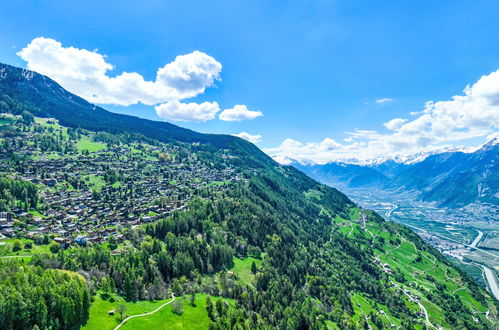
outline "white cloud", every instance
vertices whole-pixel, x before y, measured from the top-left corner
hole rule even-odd
[[[205,102],[200,104],[194,103],[181,103],[176,100],[168,102],[155,106],[156,113],[161,117],[166,119],[178,121],[190,121],[201,122],[213,119],[219,110],[219,106],[217,102]]]
[[[348,135],[353,139],[375,139],[379,137],[381,135],[375,130],[365,130],[355,129],[354,131],[350,132],[349,132],[344,133]]]
[[[236,105],[231,109],[226,109],[221,112],[219,116],[219,119],[225,121],[240,121],[245,120],[254,119],[258,117],[263,116],[263,113],[259,111],[252,111],[248,109],[245,105]]]
[[[407,119],[395,118],[383,124],[387,129],[392,130],[398,130],[406,121],[407,123]]]
[[[375,100],[375,102],[380,104],[384,103],[391,102],[394,100],[390,98],[381,98],[383,99],[379,99]]]
[[[27,62],[27,68],[48,76],[56,81],[68,90],[94,103],[103,104],[112,104],[124,106],[140,103],[151,105],[163,104],[156,106],[158,114],[164,114],[166,119],[181,121],[202,121],[214,118],[214,113],[218,112],[218,106],[215,102],[198,104],[191,103],[183,104],[179,101],[197,96],[205,92],[206,88],[213,86],[215,81],[220,80],[222,65],[212,57],[199,51],[195,51],[189,54],[177,56],[174,61],[157,70],[155,81],[146,81],[143,76],[135,72],[126,72],[113,76],[108,73],[115,68],[107,60],[106,56],[101,54],[96,50],[90,51],[73,47],[64,47],[60,42],[49,38],[40,37],[32,40],[27,46],[17,53],[21,58]],[[179,118],[172,115],[179,114]]]
[[[232,134],[235,136],[239,137],[248,141],[255,144],[261,142],[262,135],[252,135],[246,132],[242,132],[238,134]]]
[[[463,94],[454,96],[449,100],[436,102],[430,101],[426,103],[423,110],[418,113],[410,113],[418,117],[411,120],[400,118],[395,118],[383,124],[391,132],[383,133],[373,130],[356,130],[348,133],[344,144],[335,143],[333,148],[326,149],[324,141],[303,143],[287,138],[277,147],[264,150],[272,156],[287,157],[301,161],[310,160],[321,163],[332,161],[348,161],[355,160],[366,161],[374,159],[403,158],[415,153],[444,150],[466,139],[493,136],[499,131],[499,70],[488,75],[482,76],[474,85],[465,87]]]
[[[305,144],[287,137],[279,147],[264,149],[265,152],[274,157],[274,159],[282,159],[291,158],[299,161],[306,160],[313,160],[317,162],[324,163],[329,161],[330,155],[332,153],[339,152],[342,145],[338,143],[334,139],[326,138],[320,142],[310,142]]]

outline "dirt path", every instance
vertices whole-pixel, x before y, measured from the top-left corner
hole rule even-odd
[[[130,316],[125,319],[117,326],[113,329],[115,330],[119,329],[121,326],[129,320],[133,318],[135,318],[149,315],[153,314],[157,312],[167,305],[175,301],[175,297],[173,293],[172,295],[172,300],[169,301],[162,305],[156,309],[150,312],[136,315]]]

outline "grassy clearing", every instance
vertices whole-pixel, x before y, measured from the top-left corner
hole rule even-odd
[[[203,294],[197,294],[195,301],[195,308],[188,303],[188,299],[184,299],[183,303],[184,309],[184,313],[180,316],[172,312],[172,306],[168,305],[164,308],[156,313],[151,315],[133,319],[126,323],[123,327],[123,329],[201,329],[208,329],[211,322],[206,311],[206,301],[207,295]],[[210,296],[213,303],[220,299],[226,301],[230,306],[234,306],[234,300]]]
[[[248,257],[244,259],[234,258],[233,261],[235,266],[231,269],[241,282],[248,284],[252,284],[254,280],[255,276],[251,271],[251,266],[253,262],[256,264],[257,268],[261,265],[262,261],[261,259],[257,259],[252,257]]]
[[[94,300],[89,311],[89,319],[82,329],[113,329],[121,322],[118,313],[114,315],[109,315],[109,311],[118,309],[116,308],[122,303],[124,303],[126,307],[126,315],[135,315],[150,312],[169,300],[150,301],[126,302],[121,297],[115,297],[105,300],[98,294],[93,298]]]
[[[14,121],[14,119],[12,118],[2,116],[1,118],[0,116],[0,126],[4,126],[12,124]]]
[[[225,180],[223,181],[216,181],[206,184],[207,187],[212,186],[220,186],[229,185],[233,183],[229,180]]]
[[[32,210],[27,213],[29,213],[33,215],[33,216],[37,216],[43,218],[45,218],[45,216],[38,211],[34,210]]]
[[[97,142],[93,142],[89,137],[83,136],[77,143],[77,149],[80,154],[83,150],[87,150],[91,153],[99,151],[106,149],[106,145],[103,143]]]
[[[320,201],[322,198],[322,193],[314,189],[310,189],[304,193],[306,198],[313,201]]]
[[[102,176],[92,175],[87,175],[89,176],[85,176],[84,179],[89,185],[92,190],[100,191],[106,184]]]
[[[172,312],[172,306],[168,305],[156,313],[146,316],[135,318],[128,321],[122,326],[122,329],[208,329],[210,322],[206,309],[206,299],[208,296],[204,294],[197,294],[194,307],[188,303],[189,298],[177,297],[183,301],[184,313],[180,316]],[[90,308],[88,322],[81,328],[84,330],[107,330],[114,329],[120,322],[119,314],[109,315],[109,311],[114,310],[116,311],[119,304],[124,303],[126,307],[126,312],[127,316],[137,315],[150,312],[172,299],[152,301],[125,302],[122,298],[118,297],[111,299],[104,300],[100,295],[96,295],[95,299]],[[228,302],[230,306],[234,306],[234,300],[223,298],[223,300]],[[213,303],[222,298],[210,296]]]
[[[0,256],[15,256],[13,257],[22,256],[30,256],[35,253],[51,253],[48,245],[36,245],[33,240],[22,238],[17,239],[13,239],[9,238],[10,239],[5,239],[1,240],[4,244],[0,245]],[[21,249],[17,251],[13,251],[14,246],[16,241],[19,241]],[[26,244],[31,244],[31,249],[26,249]],[[25,258],[28,262],[31,258]]]

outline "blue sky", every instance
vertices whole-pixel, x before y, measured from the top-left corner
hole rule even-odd
[[[446,139],[434,137],[443,133],[432,128],[432,137],[426,136],[416,145],[406,146],[407,141],[415,138],[414,132],[394,141],[383,136],[396,134],[403,124],[382,125],[399,117],[409,124],[420,115],[409,113],[423,111],[426,101],[449,101],[454,95],[463,95],[463,89],[478,82],[485,75],[490,75],[499,69],[499,7],[495,1],[210,1],[140,1],[82,1],[5,1],[0,12],[0,61],[24,67],[29,64],[16,53],[40,36],[58,41],[62,46],[93,51],[106,56],[105,61],[113,66],[106,74],[112,78],[124,72],[137,72],[147,81],[153,81],[159,68],[175,60],[176,56],[199,51],[221,64],[220,80],[214,80],[215,87],[206,87],[204,91],[191,98],[181,98],[179,102],[190,103],[217,102],[220,108],[214,119],[198,122],[172,122],[202,132],[235,134],[243,132],[262,136],[257,145],[271,153],[287,156],[303,152],[302,159],[312,158],[316,152],[324,154],[316,161],[324,161],[353,156],[366,150],[379,150],[368,157],[376,157],[383,153],[395,153],[400,148],[411,152],[458,144],[477,145],[497,131],[497,110],[492,103],[486,118],[471,118],[473,123],[454,124],[447,128],[451,133],[469,130],[467,125],[473,125],[473,132],[459,136],[449,133]],[[105,109],[160,120],[153,105],[138,104],[126,106],[102,104]],[[231,109],[236,105],[244,105],[252,111],[260,111],[264,115],[241,121],[225,121],[217,118],[224,109]],[[475,103],[469,105],[467,112],[479,111]],[[493,76],[489,83],[499,91]],[[391,145],[382,148],[375,145],[384,143]],[[391,99],[381,104],[375,100]]]

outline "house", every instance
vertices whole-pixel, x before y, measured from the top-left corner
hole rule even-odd
[[[9,212],[0,212],[0,222],[11,222],[12,220],[12,214]]]
[[[62,245],[69,244],[70,242],[69,238],[63,237],[57,237],[53,239],[55,240],[54,241],[59,244]]]
[[[82,235],[80,235],[76,237],[75,240],[76,243],[82,246],[86,246],[87,242],[87,240],[86,236]]]

